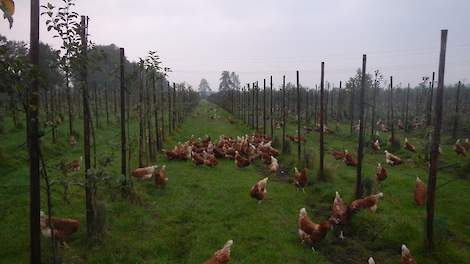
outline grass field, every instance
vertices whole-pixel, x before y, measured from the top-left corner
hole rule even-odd
[[[401,150],[396,153],[409,160],[404,165],[393,168],[387,167],[390,177],[380,186],[373,184],[376,162],[384,162],[383,152],[366,151],[364,173],[366,178],[372,178],[370,190],[383,191],[385,195],[375,214],[364,211],[354,217],[351,226],[345,230],[346,239],[342,241],[331,231],[315,252],[301,244],[297,234],[297,219],[299,208],[306,207],[310,217],[317,223],[329,217],[335,191],[339,191],[346,202],[352,201],[355,181],[355,170],[327,156],[327,163],[332,175],[330,182],[318,183],[316,179],[318,134],[312,132],[307,139],[307,150],[313,157],[314,167],[310,174],[311,184],[304,193],[296,191],[293,185],[281,177],[271,176],[268,185],[268,199],[261,204],[250,198],[248,193],[251,186],[265,174],[261,163],[239,170],[232,161],[221,160],[216,168],[196,167],[190,162],[167,161],[160,155],[156,164],[167,164],[168,184],[165,189],[156,189],[150,181],[134,181],[135,189],[143,202],[134,204],[121,197],[116,189],[100,188],[99,197],[107,203],[107,231],[103,243],[89,247],[86,241],[84,194],[82,188],[74,185],[69,192],[70,203],[65,202],[61,194],[62,188],[58,185],[54,187],[53,208],[55,216],[81,219],[82,227],[68,242],[69,249],[59,249],[65,263],[200,263],[207,259],[229,239],[234,239],[231,263],[367,263],[368,257],[373,256],[377,263],[398,263],[401,243],[406,243],[419,263],[470,263],[470,209],[465,205],[470,199],[470,184],[468,179],[457,178],[453,163],[464,164],[464,159],[456,156],[450,145],[443,145],[443,158],[441,166],[452,165],[438,173],[438,186],[453,180],[437,190],[436,223],[438,242],[436,253],[426,256],[423,249],[425,208],[414,205],[413,194],[416,176],[427,179],[425,167],[416,156]],[[29,258],[28,197],[28,171],[25,147],[17,147],[24,142],[24,129],[12,129],[0,137],[0,207],[1,228],[0,263],[27,263]],[[210,119],[209,115],[215,106],[204,100],[199,105],[178,130],[166,142],[167,149],[193,135],[202,137],[207,134],[216,140],[220,134],[235,136],[250,133],[250,129],[239,122],[231,124],[225,119],[229,114],[217,107],[218,119]],[[107,169],[113,176],[116,187],[119,176],[119,129],[115,124],[97,130],[97,158],[110,157],[113,161]],[[63,177],[57,167],[62,159],[77,159],[82,153],[80,144],[73,148],[66,144],[66,125],[62,125],[60,143],[51,146],[49,135],[45,135],[43,146],[51,178]],[[355,149],[356,136],[349,136],[349,130],[345,125],[337,134],[326,137],[327,149]],[[281,157],[281,167],[292,168],[294,155]],[[408,139],[422,149],[421,135],[409,135]],[[43,238],[44,260],[50,255],[50,243]],[[131,123],[131,131],[136,139],[137,123]],[[83,181],[83,172],[72,176],[78,181]],[[136,168],[136,158],[134,150],[131,167]],[[289,125],[289,132],[294,133],[296,127],[293,123]],[[45,192],[42,192],[42,204],[45,209]]]

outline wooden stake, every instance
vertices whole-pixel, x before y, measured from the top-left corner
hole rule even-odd
[[[319,116],[320,116],[319,120],[320,124],[320,165],[319,176],[318,174],[319,179],[323,181],[325,180],[324,165],[324,62],[321,62],[321,71],[320,92],[320,112]]]
[[[364,54],[363,56],[362,69],[360,97],[360,117],[359,122],[360,128],[358,142],[358,148],[357,152],[358,162],[356,180],[356,190],[355,194],[357,199],[361,197],[363,193],[362,176],[362,164],[364,153],[364,130],[365,130],[364,126],[365,122],[364,117],[364,106],[365,86],[366,70],[366,66],[367,56]]]
[[[29,93],[28,104],[29,107],[27,117],[27,138],[29,154],[30,184],[30,263],[41,263],[41,255],[40,236],[41,232],[40,227],[40,205],[41,201],[40,196],[40,158],[39,117],[39,75],[34,75]],[[39,0],[31,0],[30,8],[31,12],[30,25],[30,60],[34,67],[39,67]]]
[[[427,204],[426,208],[427,210],[426,233],[426,246],[429,252],[431,252],[433,248],[434,220],[435,193],[437,176],[437,169],[439,154],[439,150],[442,122],[442,116],[444,93],[444,78],[446,54],[447,36],[448,30],[441,30],[441,42],[438,77],[438,82],[434,118],[434,126],[431,151],[430,155],[431,157],[430,161],[429,176],[427,190]]]
[[[87,38],[88,34],[88,18],[84,16],[81,16],[81,60],[82,65],[81,78],[82,87],[83,109],[83,117],[84,151],[85,175],[85,185],[86,213],[87,235],[88,239],[92,238],[94,234],[94,211],[92,181],[89,171],[91,168],[90,130],[91,122],[91,112],[89,100],[87,72],[88,74],[87,65],[87,46],[88,42]]]
[[[266,136],[266,126],[267,122],[266,117],[266,79],[263,79],[263,135]]]
[[[285,74],[283,77],[282,96],[282,119],[283,131],[282,135],[283,149],[283,153],[285,153],[287,149],[286,146],[286,125],[287,127],[286,120],[286,101],[285,99],[286,95],[286,91]]]
[[[270,116],[271,139],[272,140],[274,140],[274,134],[273,117],[273,87],[272,74],[270,77],[270,114],[269,118]]]
[[[452,138],[455,140],[457,138],[457,134],[459,119],[459,113],[460,97],[461,83],[459,80],[457,87],[456,97],[455,110],[454,122],[453,123]]]
[[[297,148],[298,160],[300,163],[301,159],[301,145],[302,143],[300,139],[301,135],[301,122],[300,103],[300,94],[299,75],[299,71],[296,71],[296,76],[297,96],[297,129],[298,143]]]
[[[127,147],[126,138],[126,102],[125,98],[126,94],[125,83],[125,67],[124,69],[125,53],[124,48],[120,48],[120,114],[121,136],[121,174],[127,182],[126,171],[127,173],[126,158],[127,152],[126,145]]]

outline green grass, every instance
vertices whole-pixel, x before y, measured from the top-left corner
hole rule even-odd
[[[345,231],[346,241],[339,241],[332,231],[314,253],[307,246],[301,245],[297,235],[297,217],[299,208],[306,207],[312,220],[318,222],[328,218],[335,191],[339,190],[346,201],[352,201],[355,181],[355,170],[327,156],[327,162],[334,172],[333,180],[320,184],[316,179],[317,161],[310,173],[311,184],[304,193],[296,191],[293,185],[272,175],[268,184],[268,199],[260,205],[248,196],[249,188],[264,175],[261,163],[242,169],[237,168],[233,161],[221,160],[216,168],[196,167],[190,162],[167,161],[160,155],[156,164],[166,164],[169,181],[165,189],[155,189],[151,182],[134,181],[135,189],[142,200],[142,204],[134,204],[121,197],[116,189],[101,187],[99,198],[107,203],[107,233],[101,244],[91,246],[86,242],[85,225],[84,192],[79,186],[73,186],[69,193],[70,205],[61,196],[62,188],[58,185],[54,187],[53,208],[55,216],[81,219],[82,227],[68,242],[70,249],[59,249],[65,263],[201,263],[208,258],[229,239],[234,239],[231,263],[365,263],[373,255],[377,263],[398,263],[401,243],[406,243],[420,263],[470,263],[470,235],[469,210],[465,203],[470,200],[468,180],[457,179],[437,191],[436,214],[440,231],[447,231],[434,254],[426,256],[423,249],[425,209],[414,206],[413,191],[416,176],[427,179],[425,167],[408,162],[402,166],[388,169],[390,177],[381,185],[372,187],[386,193],[376,214],[362,212],[354,217],[353,222]],[[1,237],[0,252],[0,263],[28,263],[29,230],[28,217],[28,171],[25,148],[18,148],[25,138],[23,130],[7,130],[0,138],[0,193]],[[193,135],[201,137],[207,134],[216,140],[220,134],[235,136],[250,133],[250,129],[239,122],[232,125],[225,118],[229,114],[217,107],[218,120],[209,119],[213,104],[203,101],[164,145],[169,148]],[[111,125],[97,130],[97,146],[99,157],[108,156],[114,160],[106,170],[113,176],[112,187],[117,185],[120,163],[118,125]],[[50,144],[50,134],[45,135],[43,144],[51,178],[63,177],[55,167],[62,159],[73,160],[81,155],[81,142],[73,149],[66,144],[66,124],[60,128],[60,142],[55,145]],[[355,150],[356,137],[349,137],[349,128],[343,126],[345,132],[326,137],[327,150],[333,148]],[[376,154],[367,149],[364,169],[365,177],[374,177],[376,163],[384,161],[383,152]],[[443,164],[463,163],[461,158],[455,156],[450,146],[444,146]],[[308,135],[308,148],[317,159],[318,133]],[[438,185],[456,178],[451,168],[439,173]],[[50,242],[43,238],[44,262],[50,255]],[[131,134],[134,139],[138,132],[137,123],[131,123]],[[410,159],[414,156],[400,150],[397,154]],[[131,169],[136,167],[136,153],[134,148]],[[69,177],[82,181],[84,176],[80,173]],[[410,135],[409,142],[418,143],[417,135]],[[293,122],[289,127],[290,134],[296,130]],[[42,204],[45,209],[45,192],[42,191]],[[293,160],[293,157],[283,157],[281,161]],[[292,144],[291,149],[294,154],[296,149]]]

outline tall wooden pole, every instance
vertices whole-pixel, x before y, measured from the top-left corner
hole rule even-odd
[[[372,141],[375,137],[375,129],[376,125],[375,125],[376,107],[376,101],[378,86],[378,79],[377,81],[378,75],[378,70],[376,70],[375,73],[374,85],[373,98],[372,97],[373,103],[372,108],[371,127],[371,139]]]
[[[296,78],[297,98],[297,133],[298,139],[297,152],[298,160],[300,163],[301,157],[301,145],[302,143],[300,139],[301,135],[301,122],[300,103],[300,92],[299,75],[299,71],[296,71]]]
[[[286,120],[286,97],[286,92],[285,75],[283,76],[282,95],[282,122],[283,130],[282,135],[283,149],[283,153],[285,153],[287,149],[286,146],[286,125],[287,127]]]
[[[454,140],[457,138],[457,134],[459,119],[459,113],[460,97],[461,83],[459,80],[457,87],[456,99],[455,108],[454,120],[453,124],[452,137]]]
[[[354,81],[351,88],[350,105],[350,132],[351,136],[353,132],[354,121],[355,101],[354,103],[355,97],[355,84]]]
[[[432,120],[433,96],[434,88],[435,76],[435,72],[433,72],[432,77],[432,79],[430,87],[430,93],[428,105],[429,105],[428,107],[427,124],[428,128],[431,124],[432,122],[431,118]]]
[[[266,117],[266,79],[263,79],[263,135],[266,136],[266,126],[267,122]]]
[[[170,84],[171,83],[167,82],[167,89],[168,107],[168,126],[169,136],[172,132],[172,120],[171,122],[172,116],[172,108],[174,105],[172,106],[171,91]]]
[[[251,102],[252,114],[251,120],[252,124],[252,129],[255,129],[255,94],[256,86],[254,82],[252,85],[252,98]]]
[[[82,90],[83,112],[83,124],[84,146],[85,179],[86,184],[85,185],[86,213],[87,233],[87,237],[90,238],[94,235],[94,215],[93,199],[92,180],[89,171],[91,168],[91,148],[90,150],[91,143],[90,139],[91,123],[91,113],[88,88],[88,80],[87,57],[88,41],[87,37],[88,33],[88,18],[85,16],[81,16],[81,61],[82,67],[81,76]]]
[[[273,116],[273,87],[272,74],[270,77],[270,117],[271,139],[274,140],[274,133]]]
[[[436,182],[439,153],[440,136],[441,136],[443,102],[444,96],[444,79],[446,55],[447,35],[448,30],[441,30],[441,43],[439,64],[438,81],[434,117],[434,128],[433,132],[430,163],[427,193],[427,203],[426,240],[426,246],[429,251],[432,251],[433,247],[434,215]]]
[[[256,124],[256,133],[260,132],[259,131],[259,89],[258,82],[256,82],[255,89],[255,102]]]
[[[408,83],[406,94],[405,111],[405,125],[404,123],[405,128],[405,132],[408,132],[409,130],[409,98],[410,88],[410,84]]]
[[[139,120],[139,137],[138,146],[139,144],[138,157],[139,167],[144,167],[144,120],[143,111],[144,104],[143,100],[144,80],[144,66],[143,62],[140,63],[139,72],[139,102],[138,106]]]
[[[124,48],[120,48],[120,114],[121,136],[121,175],[124,176],[125,181],[127,181],[126,173],[127,169],[126,162],[127,145],[126,140],[126,101],[125,74],[124,62],[125,58],[125,52]]]
[[[154,114],[155,132],[155,136],[157,151],[160,151],[162,148],[160,134],[160,130],[158,112],[157,98],[156,79],[156,73],[154,69],[152,72],[152,88],[153,106]]]
[[[172,102],[173,107],[172,126],[173,130],[177,129],[176,128],[176,113],[177,115],[176,110],[177,112],[176,105],[176,85],[173,81],[173,104]]]
[[[30,263],[41,263],[40,230],[40,156],[39,121],[39,76],[34,75],[29,93],[28,113],[27,130],[28,133],[27,142],[29,142],[30,180]],[[39,67],[39,0],[31,0],[30,9],[31,7],[30,30],[30,60],[34,67]]]
[[[319,174],[318,176],[320,180],[325,180],[324,167],[324,115],[325,117],[324,108],[324,62],[321,62],[321,70],[320,91],[320,112],[319,116],[320,128],[320,167]]]
[[[395,143],[395,133],[394,126],[395,122],[394,117],[393,98],[393,76],[390,76],[390,93],[389,97],[390,101],[389,100],[390,108],[390,122],[391,134],[391,138],[390,143],[391,141],[391,146],[393,147]]]
[[[356,180],[356,193],[355,191],[356,198],[361,198],[363,193],[362,182],[362,164],[364,153],[364,132],[365,128],[364,123],[365,125],[364,114],[364,105],[365,87],[366,65],[367,57],[364,53],[363,57],[362,68],[361,88],[360,93],[360,117],[359,122],[360,128],[358,142],[358,151],[357,149],[358,162]]]

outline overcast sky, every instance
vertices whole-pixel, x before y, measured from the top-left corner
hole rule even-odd
[[[221,71],[227,70],[239,73],[242,84],[258,80],[262,84],[263,79],[273,75],[275,85],[279,85],[284,74],[288,81],[295,82],[295,71],[299,69],[301,84],[313,87],[318,82],[320,75],[320,62],[325,60],[326,68],[325,79],[336,84],[347,79],[361,66],[363,53],[368,55],[368,73],[379,68],[386,76],[393,75],[395,84],[417,84],[425,76],[437,72],[441,29],[449,29],[445,82],[449,83],[461,80],[470,83],[470,0],[464,0],[270,0],[139,0],[82,0],[77,2],[77,12],[90,16],[90,28],[91,40],[98,44],[115,44],[126,49],[126,55],[132,60],[145,56],[148,50],[158,50],[165,66],[171,67],[170,81],[185,81],[197,87],[201,78],[207,78],[212,88],[216,88]],[[6,20],[0,21],[0,32],[11,39],[29,41],[29,0],[15,0],[16,5],[15,22],[12,30],[8,29]],[[41,41],[57,46],[56,42],[46,30],[42,18]]]

